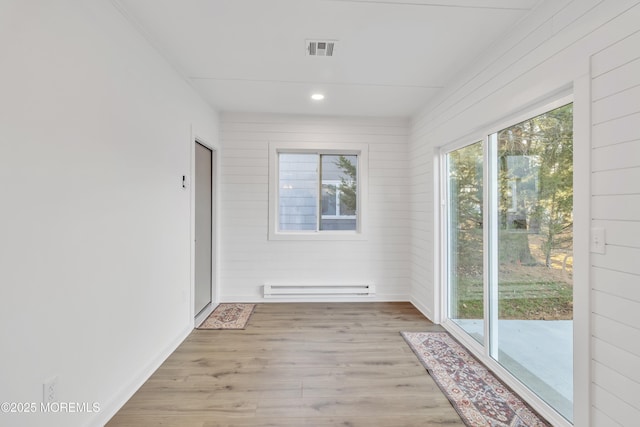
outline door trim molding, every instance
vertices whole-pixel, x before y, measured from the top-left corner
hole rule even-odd
[[[189,170],[190,182],[189,190],[190,204],[189,220],[190,280],[189,317],[192,330],[206,319],[217,306],[220,300],[219,272],[220,256],[219,246],[220,224],[219,218],[220,208],[220,193],[219,189],[220,175],[220,149],[217,142],[208,140],[200,135],[192,124],[189,144],[190,172]],[[195,313],[195,193],[194,189],[195,177],[196,142],[212,151],[212,189],[214,193],[212,200],[214,206],[212,210],[212,254],[213,252],[211,279],[212,283],[212,302],[199,313]]]

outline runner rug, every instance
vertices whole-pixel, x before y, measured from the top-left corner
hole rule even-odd
[[[217,330],[224,329],[245,329],[247,323],[255,307],[255,304],[227,303],[220,303],[211,314],[197,329],[213,329]]]
[[[440,388],[448,398],[467,426],[474,427],[486,426],[497,427],[549,427],[550,425],[540,417],[515,394],[462,346],[446,332],[401,332],[403,337]]]

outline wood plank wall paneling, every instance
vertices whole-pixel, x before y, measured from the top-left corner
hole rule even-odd
[[[435,319],[434,305],[435,285],[433,280],[434,246],[434,217],[433,166],[433,148],[429,149],[429,144],[424,144],[425,138],[421,135],[416,135],[415,127],[412,131],[412,138],[409,151],[409,168],[411,172],[411,186],[412,192],[410,201],[411,211],[411,228],[412,232],[410,241],[411,257],[411,290],[412,300],[429,319]]]
[[[477,57],[473,66],[461,71],[434,100],[412,119],[409,147],[409,161],[411,177],[411,299],[427,314],[433,312],[436,290],[433,249],[438,235],[434,231],[434,149],[465,138],[470,143],[483,136],[480,131],[502,121],[583,78],[591,80],[591,94],[579,93],[580,99],[591,98],[591,159],[592,185],[580,182],[575,191],[589,194],[591,199],[591,226],[604,227],[607,232],[607,254],[592,256],[590,271],[592,290],[590,294],[593,303],[591,347],[596,356],[591,397],[590,426],[634,426],[640,418],[640,399],[632,394],[635,382],[620,374],[605,386],[599,382],[605,369],[626,371],[627,366],[615,366],[620,361],[636,361],[640,348],[635,343],[640,337],[640,307],[637,300],[640,275],[637,265],[640,258],[640,127],[640,58],[640,3],[636,0],[562,0],[541,3],[534,13],[490,49]],[[604,341],[612,346],[603,352]]]
[[[350,118],[340,117],[333,118],[298,116],[227,113],[221,117],[221,248],[221,296],[224,301],[262,301],[262,286],[267,282],[371,283],[376,285],[377,300],[409,300],[409,258],[410,223],[409,202],[410,194],[407,155],[409,124],[407,119]],[[365,241],[271,241],[267,240],[268,224],[269,142],[303,142],[316,147],[331,143],[344,143],[346,148],[352,143],[367,143],[369,150],[369,205],[367,211],[368,235]]]
[[[640,417],[640,376],[637,369],[640,364],[640,296],[640,203],[640,75],[640,30],[609,46],[591,57],[592,81],[592,206],[593,226],[604,227],[607,234],[606,254],[593,254],[591,272],[593,327],[592,353],[593,361],[594,405],[600,415],[609,417],[612,422],[624,426],[634,425]]]

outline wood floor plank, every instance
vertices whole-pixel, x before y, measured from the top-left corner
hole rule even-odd
[[[458,415],[401,337],[399,331],[430,331],[442,329],[427,320],[410,303],[258,303],[246,330],[195,330],[109,422],[108,427],[149,426],[185,427],[332,426],[464,426]]]

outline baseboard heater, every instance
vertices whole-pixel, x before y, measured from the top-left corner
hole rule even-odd
[[[264,298],[286,298],[319,297],[371,297],[375,295],[375,285],[358,284],[354,285],[286,285],[264,284]]]

